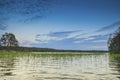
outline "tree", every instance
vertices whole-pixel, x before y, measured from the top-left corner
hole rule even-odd
[[[18,46],[18,42],[14,34],[10,33],[6,33],[4,34],[3,34],[0,40],[0,44],[1,46],[5,46],[9,47],[14,46],[14,47]]]
[[[108,42],[109,51],[112,53],[120,53],[120,27],[119,27],[114,34],[110,35],[110,39],[109,37]]]

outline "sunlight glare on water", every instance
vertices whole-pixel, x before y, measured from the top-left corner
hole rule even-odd
[[[88,54],[83,55],[79,54],[74,55],[70,54],[62,55],[64,54],[59,55],[55,54],[43,55],[45,54],[40,54],[38,55],[33,55],[17,56],[11,57],[13,56],[6,56],[0,57],[0,80],[120,80],[120,65],[118,59],[113,58],[111,59],[109,54],[100,54],[94,55],[95,54],[86,55]]]

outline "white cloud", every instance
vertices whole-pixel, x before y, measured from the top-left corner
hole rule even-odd
[[[65,39],[65,37],[57,37],[45,35],[41,35],[39,36],[35,39],[41,43],[48,43],[50,41],[57,41]]]
[[[85,35],[85,33],[81,32],[73,32],[75,33],[71,33],[66,37],[69,38],[77,38],[79,36]]]
[[[74,39],[73,42],[76,43],[82,43],[87,41],[97,43],[103,42],[107,42],[108,41],[104,39],[106,39],[106,35],[104,34],[100,35],[102,34],[96,32],[94,33],[95,32],[87,33],[86,33],[78,31],[65,31],[67,32],[63,31],[65,32],[54,32],[46,34],[40,34],[37,36],[36,37],[36,41],[40,43],[47,43],[53,41],[58,41],[68,39]]]
[[[93,40],[95,41],[91,41],[94,42],[98,43],[103,42],[107,42],[107,40]]]
[[[91,32],[92,33],[87,33],[79,31],[65,31],[63,32],[55,32],[44,34],[40,34],[36,35],[36,38],[35,35],[28,36],[25,35],[21,37],[19,37],[20,39],[19,38],[20,45],[25,46],[31,46],[33,44],[37,44],[48,43],[54,41],[52,42],[56,41],[60,41],[68,39],[72,39],[73,43],[77,43],[75,44],[79,43],[83,43],[87,41],[87,42],[91,43],[95,42],[94,43],[106,42],[108,41],[99,37],[103,37],[105,35],[100,35],[99,33],[95,33]],[[26,38],[27,37],[27,40]]]
[[[80,41],[74,41],[74,43],[83,43],[85,41],[80,40],[82,41],[78,40]]]
[[[106,46],[91,46],[90,48],[96,49],[107,50],[109,48]]]
[[[26,47],[31,47],[32,46],[32,44],[37,44],[38,42],[35,40],[34,36],[32,35],[31,36],[28,36],[28,37],[26,35],[22,36],[17,39],[19,40],[20,46],[26,46]],[[27,38],[26,37],[27,37]]]
[[[24,40],[23,40],[19,42],[20,44],[20,46],[31,47],[32,47],[32,44],[37,43],[39,42],[36,41]]]
[[[88,41],[89,40],[94,40],[96,38],[92,37],[87,37],[89,38],[87,38],[83,39]]]
[[[58,41],[67,39],[74,38],[78,35],[82,34],[77,31],[67,31],[65,32],[56,32],[45,34],[40,34],[36,36],[36,41],[39,41],[39,43],[47,43],[51,41]]]

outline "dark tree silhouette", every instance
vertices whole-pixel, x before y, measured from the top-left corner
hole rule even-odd
[[[1,46],[5,46],[9,47],[14,46],[14,47],[18,46],[18,41],[16,39],[15,35],[11,33],[7,33],[3,34],[0,40],[0,42]]]
[[[114,34],[110,35],[110,37],[108,41],[109,52],[110,51],[112,53],[120,53],[120,27],[119,27]]]

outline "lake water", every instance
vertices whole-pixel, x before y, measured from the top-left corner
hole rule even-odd
[[[90,55],[84,54],[86,55],[80,54],[73,54],[65,53],[59,54],[55,53],[57,54],[39,54],[31,55],[31,54],[19,56],[17,55],[12,56],[7,54],[2,56],[0,56],[0,80],[120,80],[120,55],[113,55],[101,53],[102,54],[88,54]]]

